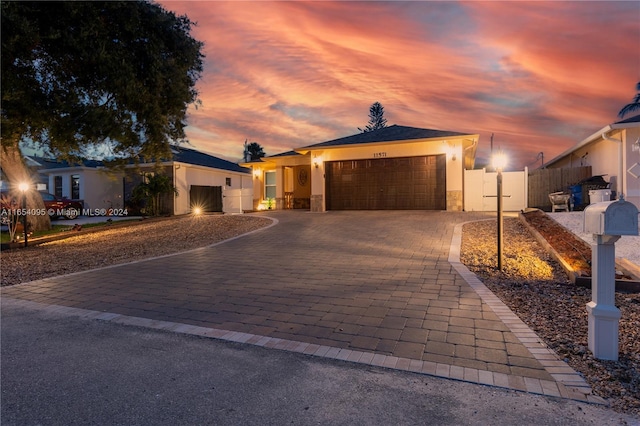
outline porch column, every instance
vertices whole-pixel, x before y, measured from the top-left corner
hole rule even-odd
[[[284,209],[284,196],[285,178],[284,167],[279,165],[276,169],[276,191],[275,206],[274,206],[276,210],[280,210]]]
[[[315,158],[312,154],[311,169],[311,185],[310,208],[311,212],[326,212],[325,195],[325,163],[317,153]]]

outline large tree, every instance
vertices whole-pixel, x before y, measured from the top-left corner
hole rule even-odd
[[[632,100],[632,102],[628,104],[621,109],[618,114],[619,117],[622,118],[628,113],[630,113],[636,111],[640,111],[640,82],[638,82],[636,86],[637,93]]]
[[[12,184],[29,179],[20,150],[21,143],[29,142],[44,149],[56,157],[71,160],[82,157],[97,147],[109,147],[113,157],[124,161],[169,158],[171,144],[185,140],[185,117],[188,106],[198,100],[195,85],[202,72],[202,43],[192,38],[190,32],[194,23],[185,16],[177,16],[155,4],[142,1],[69,2],[3,2],[1,6],[2,15],[1,90],[2,94],[0,159],[3,172]],[[32,190],[29,206],[41,207],[39,198]],[[46,222],[32,223],[36,229],[49,226],[47,217],[43,216]]]
[[[387,120],[384,117],[384,107],[378,102],[376,102],[371,105],[369,112],[369,121],[367,125],[364,129],[358,128],[361,132],[367,132],[377,130],[386,127]]]

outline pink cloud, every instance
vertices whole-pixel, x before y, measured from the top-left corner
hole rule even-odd
[[[194,146],[234,160],[240,159],[244,139],[258,141],[270,155],[296,147],[353,134],[366,123],[369,105],[378,100],[384,105],[388,123],[482,134],[479,157],[488,155],[490,133],[496,133],[496,144],[511,151],[515,168],[533,163],[539,150],[549,159],[615,119],[618,111],[634,94],[633,88],[640,77],[640,4],[623,2],[584,3],[572,2],[467,2],[170,2],[163,2],[165,7],[199,22],[192,35],[205,42],[206,68],[198,87],[203,104],[198,110],[190,109],[188,135]]]

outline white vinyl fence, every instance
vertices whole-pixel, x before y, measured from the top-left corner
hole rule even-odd
[[[245,211],[252,210],[253,206],[253,188],[246,188],[242,189],[225,189],[223,192],[223,213],[232,213],[239,214]]]
[[[488,172],[484,169],[477,170],[465,170],[464,179],[464,211],[497,211],[497,172]],[[510,172],[503,172],[503,211],[519,211],[527,208],[528,192],[528,185],[527,181],[528,173],[526,167],[524,171]]]

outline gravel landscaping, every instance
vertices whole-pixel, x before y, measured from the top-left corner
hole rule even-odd
[[[76,272],[180,252],[213,244],[220,241],[264,227],[272,223],[270,219],[248,215],[203,215],[201,216],[186,216],[161,220],[145,220],[123,227],[114,225],[113,228],[85,233],[59,240],[28,247],[0,252],[2,286],[17,284],[43,278]]]
[[[464,224],[460,260],[495,294],[564,360],[585,378],[597,395],[607,399],[615,411],[640,416],[640,295],[616,293],[616,306],[621,310],[622,316],[619,325],[619,361],[596,361],[588,349],[587,336],[588,329],[586,305],[591,299],[591,290],[571,284],[561,267],[541,246],[517,218],[505,218],[503,272],[497,271],[496,248],[496,221],[492,220]]]

